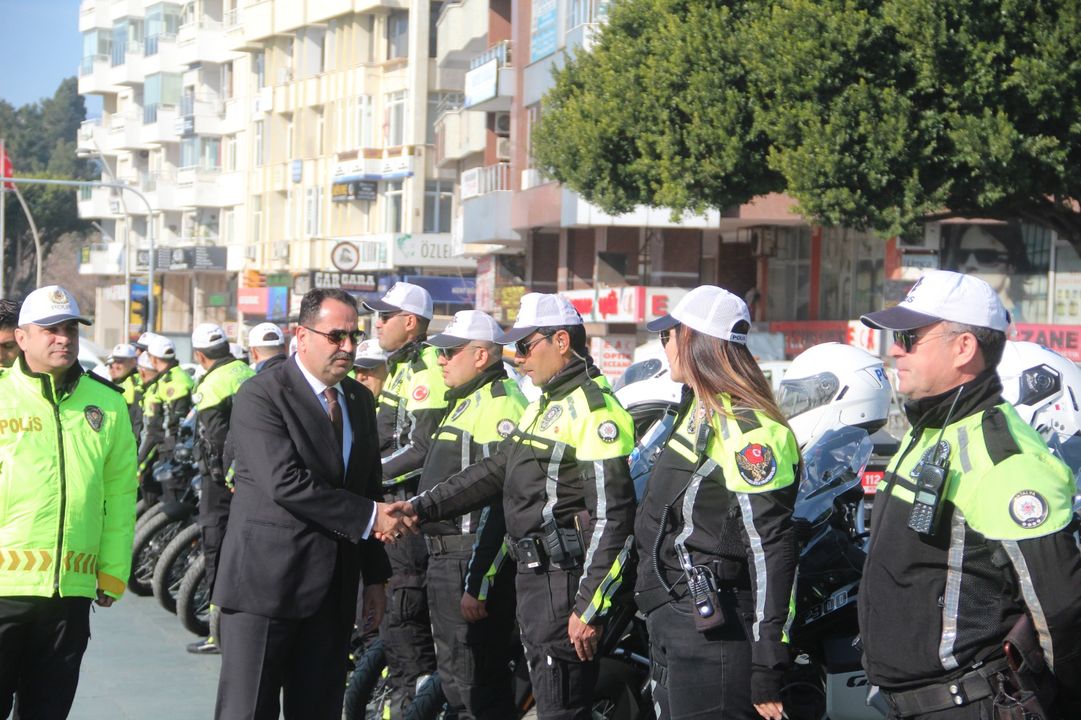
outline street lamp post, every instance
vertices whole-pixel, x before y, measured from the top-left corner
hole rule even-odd
[[[117,182],[60,180],[36,178],[0,177],[0,183],[7,182],[18,184],[34,184],[60,186],[77,188],[84,187],[100,187],[113,188],[133,193],[144,203],[147,209],[148,224],[147,239],[149,255],[148,260],[147,327],[147,331],[153,331],[154,319],[154,267],[155,255],[153,225],[152,219],[153,213],[150,203],[143,193],[126,184]]]
[[[124,244],[124,285],[125,289],[124,302],[124,341],[128,342],[131,338],[130,320],[131,316],[131,274],[130,270],[131,262],[130,233],[131,218],[127,206],[124,194],[121,190],[118,194],[125,221]],[[96,160],[101,164],[102,170],[113,183],[121,183],[113,171],[96,140],[91,137],[94,148],[92,153],[85,150],[78,150],[76,154],[79,157],[87,157],[94,154]],[[148,232],[152,219],[148,214]]]

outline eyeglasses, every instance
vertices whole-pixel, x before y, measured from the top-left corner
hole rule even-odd
[[[444,359],[448,361],[459,354],[466,349],[472,347],[475,349],[480,349],[467,343],[456,347],[446,348],[438,348],[438,352]]]
[[[554,333],[544,334],[530,342],[526,342],[524,339],[516,342],[515,344],[516,356],[527,357],[535,346],[544,340],[551,338]]]
[[[396,316],[402,314],[403,311],[399,310],[395,310],[393,311],[381,311],[377,313],[379,321],[384,323]]]
[[[660,331],[659,337],[662,347],[665,347],[671,339],[674,332],[679,326],[678,324],[670,328]]]
[[[914,330],[893,331],[893,336],[895,344],[900,344],[906,353],[911,353],[915,347],[923,341],[937,337],[948,336],[962,334],[954,331],[946,331],[939,333],[930,333],[921,337],[916,335]]]
[[[346,331],[348,330],[335,330],[328,332],[323,332],[307,326],[301,326],[307,330],[313,332],[326,338],[333,344],[340,347],[348,338],[354,345],[359,344],[366,336],[365,332],[360,330]]]

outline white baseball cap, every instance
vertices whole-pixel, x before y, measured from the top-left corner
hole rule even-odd
[[[168,338],[161,335],[153,334],[147,341],[147,347],[146,354],[161,359],[175,359],[176,355],[175,344]]]
[[[230,353],[235,359],[243,360],[247,354],[247,351],[238,343],[234,343],[232,342],[228,344]]]
[[[90,320],[82,316],[75,298],[65,289],[57,285],[49,285],[37,289],[31,292],[23,302],[20,310],[18,322],[19,326],[31,324],[46,327],[50,327],[71,320],[75,320],[84,325],[91,325]]]
[[[941,321],[947,321],[1006,332],[1010,323],[1010,318],[997,293],[988,283],[974,276],[950,271],[934,270],[923,275],[909,291],[907,296],[896,306],[861,316],[861,320],[865,325],[875,328],[889,330],[912,330]]]
[[[115,346],[106,358],[107,363],[117,359],[135,359],[137,356],[136,348],[130,343],[123,343]]]
[[[384,296],[379,300],[364,303],[365,307],[377,312],[383,312],[404,311],[430,320],[433,316],[433,303],[430,293],[423,287],[405,282],[396,282]]]
[[[248,336],[248,347],[276,347],[285,345],[285,340],[284,335],[279,326],[274,323],[264,322],[253,327]]]
[[[387,354],[380,346],[377,340],[373,339],[367,339],[358,344],[354,361],[354,366],[360,367],[366,369],[374,368],[387,363]]]
[[[497,341],[503,344],[514,343],[528,336],[540,328],[551,327],[560,327],[584,324],[581,316],[566,297],[556,294],[529,293],[522,296],[518,316],[513,326]]]
[[[466,310],[455,313],[450,324],[439,334],[433,336],[427,340],[426,344],[442,348],[449,348],[458,347],[471,341],[477,341],[498,342],[502,340],[503,332],[499,324],[490,316],[484,312],[473,310]]]
[[[137,340],[133,344],[137,350],[141,350],[146,351],[148,344],[150,338],[157,334],[153,332],[147,331],[141,334]]]
[[[653,333],[670,329],[680,324],[686,325],[694,330],[719,339],[746,345],[750,319],[749,309],[743,299],[725,289],[711,285],[704,285],[695,288],[682,297],[670,313],[648,323],[646,328]]]
[[[137,367],[148,370],[155,370],[154,366],[153,366],[149,352],[144,352],[138,356]]]
[[[220,326],[214,323],[201,323],[194,330],[192,336],[192,348],[200,350],[207,349],[220,345],[228,341],[224,331]]]

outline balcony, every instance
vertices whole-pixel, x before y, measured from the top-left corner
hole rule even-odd
[[[224,202],[222,195],[219,191],[220,168],[193,166],[178,169],[177,178],[177,201],[180,206],[186,209],[200,207],[224,207],[232,204]]]
[[[313,23],[324,22],[340,15],[353,11],[353,0],[310,0],[307,4],[307,23]]]
[[[511,219],[512,195],[510,184],[510,163],[498,163],[490,166],[468,170],[462,173],[460,182],[461,204],[461,243],[466,246],[474,244],[521,245],[522,237],[512,229]]]
[[[101,187],[84,187],[79,190],[77,205],[79,217],[85,219],[114,218],[123,215],[122,206],[118,196],[111,188]]]
[[[120,275],[124,273],[124,243],[115,241],[106,243],[96,243],[83,248],[79,264],[79,275]]]
[[[132,108],[127,110],[109,115],[106,122],[105,142],[102,147],[103,151],[112,154],[120,150],[136,150],[143,149],[142,130],[143,111],[138,108]]]
[[[452,0],[445,3],[437,20],[437,63],[440,67],[458,64],[463,65],[487,47],[489,0]]]
[[[145,14],[144,8],[144,4],[142,0],[98,0],[99,4],[104,4],[103,9],[108,11],[109,25],[111,26],[118,20],[125,18],[143,18]]]
[[[459,108],[442,112],[436,123],[436,162],[440,167],[444,167],[476,153],[484,152],[487,140],[486,114],[482,112],[473,112]]]
[[[102,123],[102,118],[93,118],[82,122],[77,134],[77,149],[84,150],[95,153],[106,145],[106,130]]]
[[[273,2],[269,0],[257,0],[234,10],[226,16],[226,45],[228,50],[239,51],[258,48],[261,41],[271,36],[274,30]]]
[[[465,108],[472,110],[491,112],[496,111],[506,112],[510,110],[517,84],[511,56],[511,44],[505,41],[493,46],[470,62],[470,69],[465,76]]]
[[[84,95],[109,93],[115,91],[110,83],[111,69],[110,59],[108,55],[100,54],[86,57],[82,59],[79,70],[78,85],[78,93]]]
[[[180,212],[183,207],[178,197],[177,178],[176,173],[170,168],[163,168],[153,172],[140,174],[137,186],[146,196],[152,208],[156,211],[165,211]],[[129,213],[145,215],[145,205],[137,199],[133,202],[129,201],[128,205]]]
[[[111,29],[112,23],[109,13],[110,0],[83,0],[80,4],[79,21],[79,28],[80,33],[95,29]]]
[[[182,97],[178,118],[176,122],[176,134],[181,135],[208,135],[219,136],[227,133],[226,126],[226,105],[217,94],[204,92]]]
[[[177,36],[177,60],[180,65],[189,66],[204,62],[219,64],[227,61],[234,55],[226,47],[226,35],[223,23],[206,18],[201,19],[181,26]]]
[[[122,86],[141,85],[144,81],[145,74],[142,69],[143,51],[142,43],[130,42],[125,45],[113,47],[110,59],[109,83],[114,86]]]
[[[180,69],[176,34],[160,34],[145,39],[142,65],[141,69],[144,75],[149,75],[167,72],[174,72]]]
[[[142,134],[141,138],[143,146],[148,146],[179,142],[180,138],[177,132],[177,124],[178,112],[176,106],[162,105],[149,105],[144,108]]]

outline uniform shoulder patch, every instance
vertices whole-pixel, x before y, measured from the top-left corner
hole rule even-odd
[[[1040,526],[1047,519],[1049,511],[1047,502],[1038,492],[1031,490],[1024,490],[1014,495],[1010,501],[1009,510],[1010,516],[1017,525],[1026,529],[1032,529]]]
[[[619,433],[618,427],[614,421],[608,420],[603,422],[598,426],[597,433],[601,440],[607,443],[613,443],[618,439]]]
[[[761,487],[773,480],[777,471],[777,461],[771,448],[766,445],[758,443],[751,443],[735,454],[739,473],[745,482],[754,487]]]
[[[508,418],[504,418],[498,422],[496,429],[498,433],[502,438],[508,438],[516,426],[512,420]]]
[[[412,398],[419,402],[425,400],[429,395],[429,388],[425,385],[418,385],[412,392]]]
[[[562,414],[564,408],[560,405],[554,405],[546,412],[541,421],[540,426],[540,430],[544,431],[551,427]]]
[[[91,428],[96,432],[100,432],[104,416],[103,410],[95,405],[90,405],[85,408],[84,413],[86,419]]]

